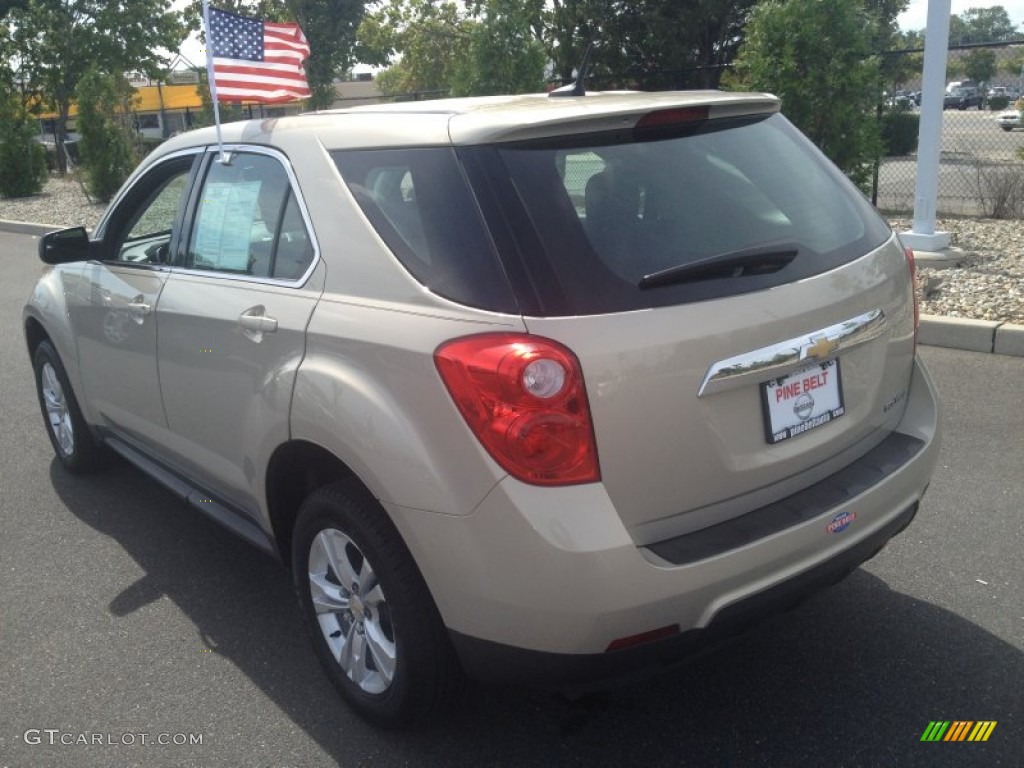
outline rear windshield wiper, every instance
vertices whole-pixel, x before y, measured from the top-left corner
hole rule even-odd
[[[711,279],[759,275],[775,272],[785,267],[798,255],[799,247],[794,244],[762,246],[720,254],[693,262],[681,264],[667,269],[645,275],[638,284],[639,289],[646,289],[687,282]]]

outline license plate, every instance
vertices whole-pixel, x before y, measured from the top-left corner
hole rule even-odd
[[[762,384],[761,388],[766,438],[769,444],[778,443],[827,424],[845,413],[841,384],[839,360],[834,359],[822,364],[815,364],[783,377]]]

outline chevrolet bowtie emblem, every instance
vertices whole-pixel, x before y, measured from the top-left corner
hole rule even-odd
[[[816,339],[812,339],[812,343],[804,348],[802,358],[811,358],[823,361],[827,359],[838,350],[839,344],[838,340],[832,339],[823,336]]]

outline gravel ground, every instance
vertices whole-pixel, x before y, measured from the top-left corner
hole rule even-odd
[[[1003,321],[1024,324],[1024,222],[1012,220],[968,219],[949,219],[937,221],[937,230],[951,232],[952,244],[966,253],[957,267],[940,269],[919,267],[919,286],[922,296],[921,311],[926,314]],[[105,208],[102,204],[89,204],[77,181],[53,177],[47,184],[42,195],[25,199],[0,199],[0,220],[14,220],[69,226],[78,225],[95,226]],[[897,232],[910,229],[911,220],[894,218],[890,221]]]
[[[950,232],[953,246],[963,250],[965,255],[954,268],[934,268],[918,267],[918,283],[921,299],[921,312],[925,314],[1010,322],[1024,325],[1024,222],[1016,220],[972,219],[937,220],[936,230]],[[910,219],[890,219],[895,231],[909,230],[912,223]]]
[[[41,195],[28,198],[0,198],[0,220],[6,220],[49,224],[61,226],[71,226],[84,225],[91,228],[97,224],[101,215],[106,208],[106,204],[90,204],[78,182],[71,178],[52,177],[47,182]]]

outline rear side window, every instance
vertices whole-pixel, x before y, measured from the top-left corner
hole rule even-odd
[[[508,177],[501,206],[506,214],[522,205],[533,232],[517,228],[533,286],[555,283],[559,289],[546,291],[539,310],[546,314],[586,314],[651,307],[714,298],[763,289],[823,272],[867,253],[885,242],[890,230],[862,196],[783,116],[709,121],[644,141],[628,134],[576,137],[470,150],[493,156],[482,164],[490,177]],[[784,266],[712,271],[658,282],[655,288],[644,278],[697,262],[750,251],[769,252],[775,249],[797,255]]]
[[[518,308],[454,153],[450,148],[418,148],[414,149],[352,150],[334,152],[333,157],[345,181],[367,218],[393,254],[418,281],[435,293],[460,303],[489,310],[514,313]]]
[[[230,164],[211,162],[202,186],[193,230],[189,246],[186,266],[193,269],[263,278],[296,280],[306,272],[314,256],[314,250],[286,171],[277,159],[263,154],[238,152]]]

